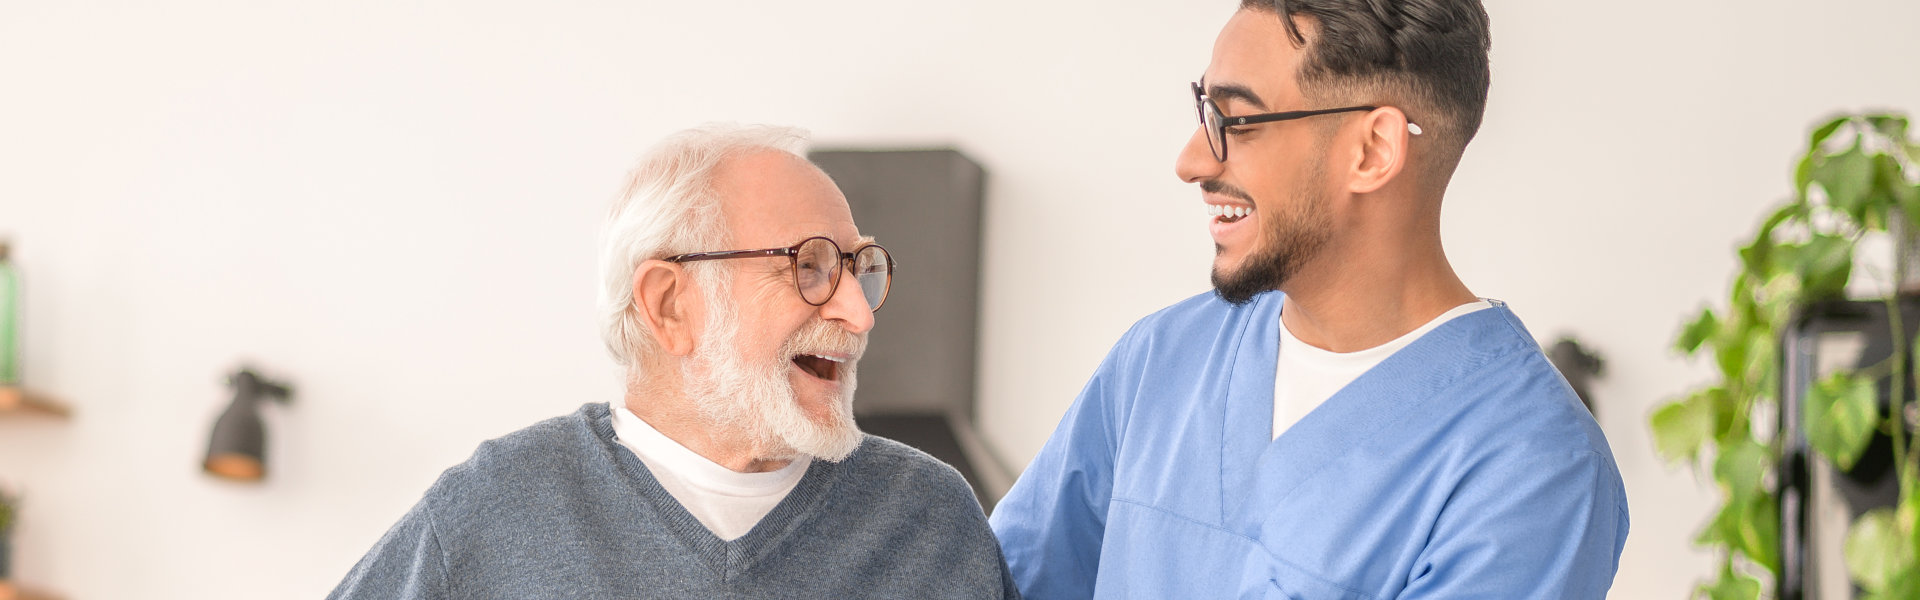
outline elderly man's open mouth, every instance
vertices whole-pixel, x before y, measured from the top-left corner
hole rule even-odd
[[[842,371],[842,366],[849,358],[840,356],[819,354],[797,354],[790,360],[802,371],[815,378],[831,382],[837,381]]]

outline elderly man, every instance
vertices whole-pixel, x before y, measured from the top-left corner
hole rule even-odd
[[[843,196],[825,174],[796,154],[803,135],[783,128],[712,126],[672,135],[644,159],[611,212],[602,259],[603,338],[628,375],[623,400],[596,403],[481,445],[470,460],[449,470],[349,573],[330,598],[996,598],[1017,596],[983,513],[959,473],[921,452],[858,431],[850,414],[856,370],[875,311],[886,299],[894,264],[885,249],[859,234]]]
[[[1215,289],[1140,320],[1113,349],[1037,457],[996,510],[992,521],[1022,592],[1029,598],[1603,599],[1615,573],[1629,526],[1623,483],[1603,433],[1505,304],[1476,297],[1450,267],[1440,241],[1440,210],[1447,185],[1484,114],[1489,84],[1487,15],[1478,0],[1243,0],[1214,43],[1211,63],[1192,89],[1199,125],[1174,164],[1179,178],[1195,185],[1217,251],[1211,268]]]

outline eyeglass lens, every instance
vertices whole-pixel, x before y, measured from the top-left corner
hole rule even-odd
[[[1196,107],[1201,127],[1204,131],[1211,151],[1216,160],[1224,162],[1226,143],[1224,137],[1224,118],[1212,101],[1199,94],[1196,89]]]
[[[831,298],[837,288],[843,265],[840,250],[832,241],[822,238],[814,238],[803,243],[795,254],[796,282],[803,299],[811,305],[823,305]],[[855,281],[869,307],[876,310],[884,303],[890,286],[891,262],[885,250],[877,245],[870,245],[861,249],[854,257],[852,269],[856,277]]]

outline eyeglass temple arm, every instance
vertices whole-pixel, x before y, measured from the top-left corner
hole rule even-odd
[[[704,252],[690,253],[671,256],[661,259],[669,262],[688,262],[708,260],[759,257],[790,256],[795,251],[791,248],[779,248],[775,249]]]
[[[1378,106],[1356,106],[1339,108],[1298,111],[1291,111],[1241,117],[1222,117],[1222,122],[1234,125],[1244,125],[1297,119],[1327,114],[1346,112],[1378,110]],[[1409,120],[1407,127],[1410,134],[1415,135],[1420,135],[1425,131],[1418,125]]]
[[[1377,110],[1377,106],[1355,106],[1339,108],[1282,112],[1238,117],[1222,117],[1222,122],[1231,125],[1245,125],[1277,121],[1292,120],[1321,115],[1348,112]]]

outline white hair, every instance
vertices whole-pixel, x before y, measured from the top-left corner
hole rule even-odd
[[[600,260],[601,286],[598,294],[602,339],[617,363],[631,370],[657,347],[634,305],[632,276],[642,262],[683,253],[727,250],[728,236],[715,187],[716,168],[728,159],[769,151],[804,156],[808,132],[792,127],[711,123],[670,135],[646,153],[630,173],[628,183],[611,208],[603,234]],[[727,288],[721,261],[687,263],[687,270],[707,293],[724,297]]]

